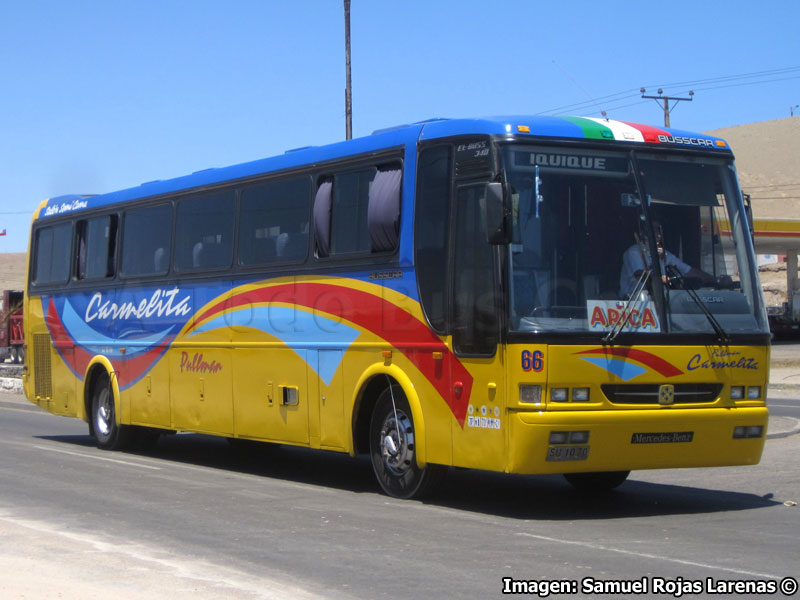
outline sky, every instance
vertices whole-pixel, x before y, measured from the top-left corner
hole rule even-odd
[[[208,168],[226,166],[283,153],[287,149],[337,142],[345,138],[344,0],[139,0],[132,2],[109,0],[0,0],[0,233],[0,253],[27,251],[31,214],[44,199],[65,194],[105,193]],[[598,116],[663,126],[663,108],[654,100],[641,99],[640,88],[678,98],[695,91],[692,102],[677,102],[670,116],[673,128],[702,131],[800,115],[800,2],[793,0],[552,1],[536,0],[351,0],[353,137],[367,136],[376,129],[433,118],[553,114]]]

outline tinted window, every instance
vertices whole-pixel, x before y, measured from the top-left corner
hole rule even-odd
[[[414,238],[415,244],[415,262],[421,302],[430,324],[436,330],[443,333],[446,329],[447,253],[447,235],[449,219],[451,170],[451,160],[452,152],[449,146],[428,149],[422,153],[419,162],[419,181],[416,201]]]
[[[114,260],[117,215],[107,215],[86,220],[79,221],[77,225],[77,271],[76,275],[78,279],[92,279],[109,277],[114,275]]]
[[[331,254],[335,255],[359,253],[369,253],[371,249],[370,236],[368,226],[368,211],[370,186],[376,173],[374,168],[362,171],[340,174],[335,177],[333,189],[333,198],[331,210]]]
[[[169,203],[162,205],[127,211],[124,217],[123,243],[122,254],[122,275],[128,277],[148,275],[163,275],[168,271],[172,224],[172,207]]]
[[[307,177],[292,180],[268,182],[244,189],[241,197],[239,263],[244,266],[268,264],[278,262],[296,262],[304,260],[307,254],[309,221],[310,181]]]
[[[34,284],[40,284],[65,283],[69,277],[72,242],[72,228],[71,223],[65,223],[39,229],[36,233],[34,274],[32,279]]]
[[[458,192],[455,228],[453,279],[453,315],[454,325],[453,338],[454,348],[458,354],[479,355],[494,355],[498,341],[497,328],[497,305],[495,295],[495,282],[493,253],[495,248],[486,242],[483,205],[485,185],[462,187]]]
[[[232,262],[235,213],[235,190],[225,190],[207,194],[182,198],[178,203],[177,214],[175,261],[175,269],[182,272],[196,270],[228,268]]]

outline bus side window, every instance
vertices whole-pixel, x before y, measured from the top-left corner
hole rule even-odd
[[[167,253],[171,244],[173,212],[171,203],[137,209],[126,210],[123,221],[121,267],[121,276],[126,277],[135,277],[147,275],[162,275],[167,273],[168,261],[164,260],[162,265],[157,265],[156,254],[160,248]],[[161,270],[157,270],[157,266],[163,266]]]
[[[334,181],[330,223],[330,251],[332,255],[359,254],[365,254],[371,252],[371,244],[369,236],[368,219],[369,191],[377,169],[369,169],[352,172],[337,174]]]
[[[402,170],[399,165],[386,165],[338,173],[321,178],[315,198],[314,213],[316,248],[318,257],[357,255],[392,251],[396,249],[399,240]]]
[[[242,189],[239,228],[239,265],[250,266],[304,261],[307,255],[310,193],[310,178],[305,176],[290,179],[264,182]]]
[[[36,231],[34,249],[35,255],[33,268],[32,281],[33,285],[42,285],[60,283],[65,283],[69,277],[70,265],[70,258],[72,243],[72,223],[63,223],[56,225],[41,228]]]
[[[115,273],[114,259],[116,246],[117,215],[106,215],[77,222],[77,261],[76,278],[80,280],[113,277]]]
[[[226,268],[231,266],[233,254],[233,239],[235,216],[235,193],[232,188],[199,195],[191,195],[179,199],[177,209],[175,244],[175,269],[179,272]]]

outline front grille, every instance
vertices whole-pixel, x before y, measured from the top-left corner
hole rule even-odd
[[[659,405],[659,395],[660,384],[608,384],[601,386],[602,391],[611,403],[618,404]],[[707,384],[687,384],[674,384],[674,399],[672,404],[714,403],[719,397],[724,385],[715,383]]]
[[[34,378],[34,392],[36,397],[49,399],[52,398],[51,354],[50,334],[35,334],[33,337],[34,354],[33,358]]]

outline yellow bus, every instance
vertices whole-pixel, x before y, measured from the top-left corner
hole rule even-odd
[[[375,132],[370,136],[94,196],[63,196],[43,202],[33,217],[25,313],[27,398],[49,412],[84,419],[100,448],[112,450],[177,430],[371,456],[377,482],[386,494],[409,499],[430,492],[449,466],[522,474],[561,473],[579,489],[608,489],[623,483],[630,470],[756,464],[765,440],[769,334],[747,218],[729,146],[718,138],[608,120],[565,117],[506,117],[486,119],[434,120]]]

